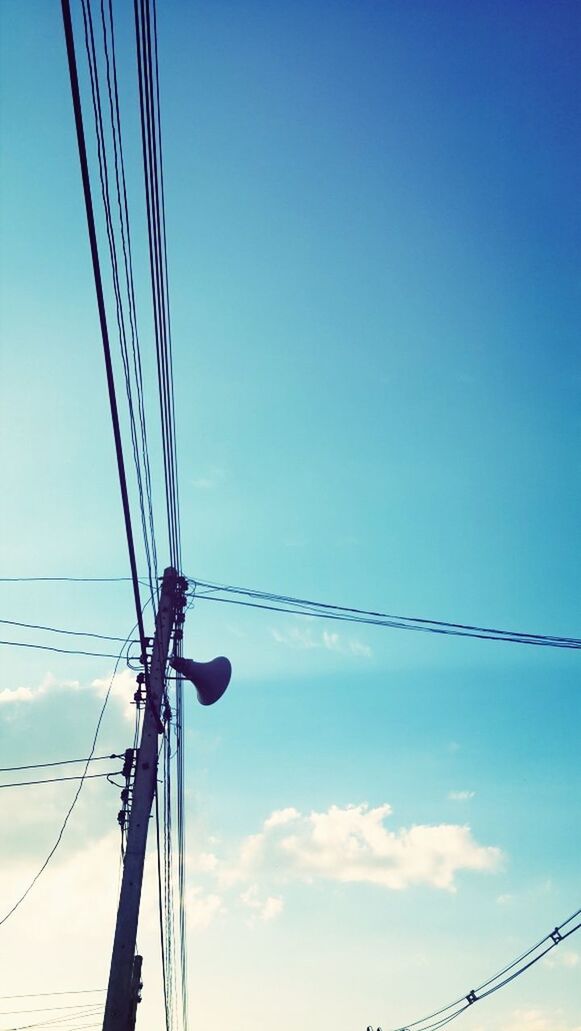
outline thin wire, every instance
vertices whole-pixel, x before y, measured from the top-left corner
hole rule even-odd
[[[107,778],[119,775],[123,771],[110,771],[109,773],[91,774],[83,774],[72,776],[61,777],[0,784],[0,789],[17,787],[38,785],[52,783],[58,783],[66,781],[83,780],[102,778]]]
[[[60,844],[70,817],[78,800],[88,772],[89,763],[95,751],[101,725],[121,658],[123,654],[122,648],[117,659],[99,715],[83,776],[68,809],[55,842],[37,873],[23,893],[0,920],[1,927],[24,901],[52,859]],[[130,640],[136,627],[134,625],[126,639],[126,643]]]
[[[62,11],[76,130],[89,237],[99,316],[116,455],[132,581],[139,636],[145,655],[145,633],[143,624],[137,567],[121,435],[105,306],[90,183],[81,105],[70,5],[70,0],[61,0]]]
[[[392,616],[388,614],[329,605],[239,588],[214,585],[197,580],[198,585],[217,591],[263,600],[244,600],[240,597],[218,597],[206,594],[197,594],[198,598],[204,601],[225,603],[269,611],[369,625],[447,635],[569,649],[576,650],[581,649],[581,639],[498,630],[432,620],[420,620],[414,621],[414,617]]]
[[[579,909],[518,958],[503,968],[495,975],[453,1002],[414,1022],[400,1026],[392,1031],[410,1031],[415,1028],[419,1031],[435,1031],[445,1026],[479,1001],[493,994],[510,983],[542,959],[549,952],[581,927],[581,921],[562,935],[562,930],[581,914],[581,909]],[[552,942],[544,950],[537,952],[548,941]],[[503,976],[510,970],[514,970],[508,977]],[[538,953],[532,959],[528,959],[534,952]],[[522,965],[525,958],[529,961]],[[488,988],[487,992],[482,990]],[[438,1018],[434,1023],[434,1018]]]
[[[106,756],[102,756],[84,757],[80,759],[69,759],[32,764],[4,768],[0,768],[0,773],[9,772],[14,772],[24,770],[59,766],[67,764],[73,764],[109,760],[116,758],[123,758],[122,754],[111,754]]]
[[[0,1016],[19,1014],[68,1010],[77,1009],[85,1009],[89,1006],[93,1005],[86,1002],[80,1003],[55,1006],[46,1006],[27,1009],[21,1009],[9,1011],[0,1011]],[[96,1007],[97,1003],[94,1004]]]
[[[19,621],[4,619],[0,619],[0,623],[9,625],[38,630],[73,636],[86,637],[118,642],[124,641],[124,638],[109,635],[105,635],[91,632],[83,632],[43,625],[31,624]]]
[[[70,995],[104,993],[108,989],[102,988],[103,989],[63,990],[52,992],[29,993],[5,995],[0,996],[0,1001],[22,998],[24,999],[33,998],[49,997]]]
[[[78,1019],[89,1018],[97,1015],[103,1005],[102,1003],[91,1007],[85,1007],[83,1012],[72,1015],[32,1023],[25,1025],[18,1025],[11,1028],[4,1029],[4,1031],[29,1031],[29,1029],[53,1026],[57,1024],[62,1024]]]
[[[352,615],[405,622],[425,624],[429,626],[450,628],[488,634],[508,635],[514,637],[567,642],[581,644],[581,640],[577,638],[549,635],[543,635],[464,624],[423,618],[389,614],[371,610],[364,610],[357,608],[352,608],[271,593],[254,589],[215,584],[197,580],[198,585],[205,587],[214,592],[219,591],[252,597],[279,603],[283,603],[302,606],[319,610],[325,610]]]
[[[66,649],[53,646],[43,645],[27,642],[21,642],[5,640],[0,640],[0,645],[25,648],[55,652],[61,654],[66,654],[82,656],[87,656],[103,658],[116,658],[115,653],[105,653],[82,650]]]
[[[127,290],[134,377],[137,389],[138,409],[141,434],[141,444],[148,511],[152,561],[150,566],[150,587],[152,595],[158,596],[157,579],[157,554],[152,496],[151,477],[144,398],[142,368],[140,352],[134,282],[131,239],[119,103],[114,24],[112,0],[108,2],[111,43],[111,63],[113,90],[111,90],[111,78],[109,68],[109,54],[103,0],[101,0],[101,10],[104,46],[107,66],[107,81],[111,115],[112,131],[115,150],[115,171],[126,285]],[[117,160],[116,137],[118,141],[119,160]],[[151,582],[151,565],[153,566],[154,578]],[[147,528],[144,528],[144,539],[147,540]]]
[[[48,582],[103,583],[122,583],[131,582],[132,577],[69,577],[44,576],[40,577],[0,577],[0,582],[8,582],[12,583],[23,582]]]

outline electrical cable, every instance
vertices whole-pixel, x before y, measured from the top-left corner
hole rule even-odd
[[[95,779],[102,778],[108,778],[112,776],[120,775],[122,771],[111,771],[107,773],[91,774],[83,774],[72,776],[17,782],[0,784],[0,789],[8,788],[12,788],[24,786],[31,786],[52,783],[57,783],[67,781]]]
[[[116,658],[117,656],[113,653],[103,653],[84,650],[66,649],[53,646],[44,645],[27,642],[20,642],[8,640],[0,640],[0,645],[7,646],[24,648],[47,651],[63,654],[104,658]]]
[[[119,637],[89,632],[83,632],[43,625],[31,624],[19,621],[4,619],[0,619],[0,623],[25,628],[51,632],[64,635],[85,637],[118,642],[124,641],[124,639]]]
[[[569,917],[521,955],[503,968],[493,976],[454,1001],[424,1017],[393,1029],[393,1031],[436,1031],[451,1022],[476,1003],[502,989],[542,959],[559,944],[581,928],[581,921],[565,932],[565,928],[581,915],[580,908]],[[509,975],[505,976],[511,970]]]
[[[90,183],[73,33],[70,5],[70,0],[61,0],[62,11],[73,106],[89,238],[104,356],[108,391],[122,503],[139,637],[145,655],[145,633],[143,624],[135,548],[132,526],[121,434],[104,297]]]
[[[128,405],[131,441],[137,482],[142,529],[151,598],[155,599],[157,590],[156,573],[152,565],[152,547],[155,552],[154,536],[150,545],[144,501],[144,482],[147,478],[142,468],[134,406],[128,343],[113,219],[106,144],[93,19],[89,0],[82,0],[82,8],[85,44],[90,76],[92,101],[95,124],[100,181],[114,289],[116,317]],[[136,316],[128,256],[129,222],[125,220],[126,204],[121,199],[120,166],[124,168],[118,100],[113,100],[112,73],[103,0],[101,0],[101,21],[107,76],[107,86],[113,147],[117,204],[129,307],[129,317],[134,373],[137,391],[143,462],[148,464],[146,427],[140,376],[141,364],[138,355],[139,344],[136,328]],[[153,533],[153,512],[150,492],[148,496],[150,524]],[[114,80],[116,88],[116,70]]]
[[[116,758],[123,759],[123,754],[113,754],[102,756],[84,757],[80,759],[69,759],[32,764],[4,768],[0,768],[0,773],[9,772],[14,772],[22,770],[42,768],[65,765],[66,764],[74,764],[107,760]]]
[[[85,1002],[86,1003],[66,1004],[68,1005],[37,1007],[29,1009],[22,1009],[7,1011],[0,1011],[0,1016],[24,1014],[27,1013],[36,1013],[53,1011],[86,1009],[89,1004]]]
[[[123,647],[117,656],[115,665],[98,718],[87,762],[82,777],[65,816],[55,842],[41,866],[22,894],[0,920],[1,927],[22,904],[50,862],[58,848],[63,837],[69,820],[78,800],[88,772],[89,763],[95,751],[101,725],[110,695],[119,664],[123,655]],[[136,624],[127,636],[125,644],[130,640],[136,628]],[[63,0],[64,4],[68,0]]]
[[[87,583],[122,583],[131,582],[132,577],[84,577],[36,576],[34,577],[0,577],[0,582],[5,583],[15,583],[64,582]]]
[[[214,594],[197,593],[196,598],[204,601],[219,602],[270,611],[390,628],[456,636],[576,650],[581,649],[581,638],[534,634],[524,632],[500,630],[492,628],[433,620],[417,617],[409,617],[334,605],[244,588],[218,584],[197,580],[196,584],[211,591],[229,595],[228,597],[219,597]]]
[[[143,382],[134,281],[131,238],[119,102],[114,24],[112,0],[108,3],[111,61],[109,54],[108,37],[103,0],[101,0],[101,15],[104,49],[107,72],[107,83],[115,160],[114,165],[126,288],[127,292],[134,379],[136,385],[143,465],[149,524],[149,535],[151,543],[151,560],[148,564],[152,597],[158,597],[157,584],[157,556],[151,482],[151,473],[144,399]],[[140,481],[140,495],[144,540],[147,548],[148,531],[143,510],[143,496]],[[140,480],[139,465],[137,461],[138,476]]]
[[[53,1027],[58,1024],[62,1026],[66,1023],[74,1020],[93,1017],[102,1009],[103,1003],[97,1006],[85,1007],[83,1012],[75,1014],[32,1023],[25,1025],[16,1025],[10,1028],[3,1029],[5,1031],[28,1031],[35,1028]],[[68,1030],[73,1031],[73,1029]]]
[[[22,999],[48,997],[71,995],[88,994],[103,993],[107,990],[103,988],[101,989],[89,989],[61,990],[54,992],[44,992],[17,994],[5,995],[0,996],[0,1001],[22,998]]]

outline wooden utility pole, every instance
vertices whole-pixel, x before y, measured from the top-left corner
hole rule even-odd
[[[134,964],[137,931],[148,828],[156,787],[158,756],[158,737],[164,730],[161,718],[161,705],[164,694],[165,673],[171,637],[175,624],[183,622],[179,617],[185,601],[177,571],[170,567],[165,569],[156,621],[156,628],[149,675],[146,679],[146,699],[141,739],[136,758],[136,767],[129,821],[122,879],[104,1017],[103,1031],[131,1031],[135,1024],[135,988],[141,967],[137,970]]]

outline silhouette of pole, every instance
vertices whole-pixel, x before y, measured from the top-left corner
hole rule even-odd
[[[161,720],[161,705],[164,693],[165,673],[171,637],[178,611],[185,601],[177,571],[171,567],[165,569],[156,621],[156,628],[150,669],[146,690],[146,702],[140,746],[137,751],[132,803],[130,812],[121,886],[104,1017],[103,1031],[131,1031],[135,1022],[135,980],[139,975],[134,963],[139,912],[148,828],[156,786],[158,758],[158,736],[164,729]]]

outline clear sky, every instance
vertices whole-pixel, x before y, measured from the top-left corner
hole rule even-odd
[[[581,18],[575,1],[295,0],[291,3],[159,0],[159,43],[184,569],[189,576],[384,611],[541,633],[579,636],[581,92]],[[187,617],[185,653],[203,660],[223,651],[234,662],[233,686],[215,709],[186,703],[189,943],[192,1026],[226,1026],[238,1031],[389,1028],[413,1021],[482,981],[580,907],[579,653],[332,624],[200,602]],[[2,576],[127,576],[128,570],[59,4],[54,0],[2,0],[0,7],[1,88]],[[0,995],[99,987],[106,984],[119,869],[116,788],[88,782],[55,859],[19,911],[0,930]],[[1,647],[0,730],[5,767],[86,754],[113,661]],[[466,1031],[580,1031],[581,942],[574,936],[517,982],[459,1019]],[[118,1],[118,51],[162,566],[167,564],[140,170],[132,5]],[[134,621],[129,584],[2,584],[0,618],[125,636]],[[0,790],[4,865],[0,918],[35,871],[54,840],[75,785]],[[155,897],[148,888],[140,936],[145,986],[139,1028],[160,1028],[160,984]],[[97,754],[130,746],[132,674],[118,677]],[[2,638],[46,643],[49,635],[3,626]]]

